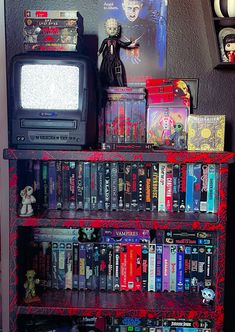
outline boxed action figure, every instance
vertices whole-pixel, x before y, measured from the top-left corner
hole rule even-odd
[[[187,121],[190,110],[190,95],[189,90],[185,82],[181,80],[159,79],[146,80],[147,98],[147,143],[151,143],[160,148],[164,148],[180,150],[186,149],[187,145]]]

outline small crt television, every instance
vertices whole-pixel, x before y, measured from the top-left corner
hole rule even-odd
[[[80,55],[74,52],[66,53],[58,52],[36,53],[30,52],[23,54],[19,54],[13,57],[10,69],[9,108],[10,146],[22,149],[77,149],[92,148],[96,146],[97,140],[97,76],[95,67],[89,58]]]

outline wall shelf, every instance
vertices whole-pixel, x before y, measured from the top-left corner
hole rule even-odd
[[[42,216],[36,217],[17,218],[17,226],[28,227],[84,227],[107,228],[119,228],[162,229],[169,229],[167,228],[177,229],[182,228],[187,229],[198,230],[196,229],[215,231],[224,229],[223,228],[220,223],[219,217],[217,214],[195,213],[167,213],[139,211],[133,211],[129,212],[125,211],[114,211],[110,212],[96,211],[62,211],[55,210],[46,212]]]
[[[39,150],[26,150],[4,149],[3,153],[4,159],[13,160],[42,160],[46,161],[53,160],[74,160],[102,162],[103,161],[147,161],[151,162],[152,161],[174,163],[193,163],[197,162],[222,164],[225,163],[233,163],[235,160],[235,153],[231,152],[197,152],[184,150],[180,151],[172,150],[157,150],[153,152],[147,152],[123,151],[124,152],[94,150],[95,151],[79,151],[45,150],[47,151]]]
[[[213,319],[216,314],[214,306],[206,306],[202,304],[202,300],[200,294],[194,294],[190,293],[186,294],[163,292],[165,293],[141,292],[100,292],[86,291],[52,290],[44,293],[41,299],[41,303],[29,306],[22,305],[18,306],[17,310],[18,314],[26,314],[67,315],[102,316],[110,316],[119,317],[121,316],[157,318],[176,317],[182,317],[183,312],[185,319]]]
[[[208,45],[210,54],[212,61],[213,68],[217,69],[230,70],[235,70],[235,62],[223,62],[221,59],[220,48],[219,50],[218,34],[221,29],[227,27],[231,27],[231,26],[235,28],[235,17],[227,17],[221,18],[216,16],[213,9],[211,0],[201,0],[202,7],[204,16],[204,22],[205,22],[208,41]]]

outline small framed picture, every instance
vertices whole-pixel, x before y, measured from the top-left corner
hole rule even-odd
[[[192,106],[194,109],[197,108],[198,104],[198,91],[199,81],[198,79],[182,78],[182,79],[187,85],[190,91],[191,97],[191,102]]]
[[[199,81],[198,79],[190,78],[178,78],[173,80],[179,80],[179,79],[183,81],[187,84],[187,86],[190,91],[191,99],[190,103],[191,103],[193,109],[197,108],[198,104],[198,89]]]

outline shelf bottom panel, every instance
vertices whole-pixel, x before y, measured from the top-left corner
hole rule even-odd
[[[109,212],[101,211],[71,211],[47,210],[37,216],[22,218],[18,218],[17,222],[19,226],[31,226],[35,227],[39,226],[60,227],[86,227],[109,228],[151,228],[156,229],[175,228],[182,229],[183,226],[186,229],[207,229],[216,231],[224,227],[220,223],[220,218],[217,214],[201,213],[171,213],[142,211],[113,211]]]
[[[215,310],[213,306],[203,304],[201,295],[197,293],[174,293],[134,292],[104,292],[65,290],[51,290],[45,292],[41,297],[41,301],[38,303],[27,305],[22,304],[18,306],[17,314],[67,315],[96,316],[113,316],[118,317],[122,316],[141,317],[175,318],[196,319],[215,319]]]

